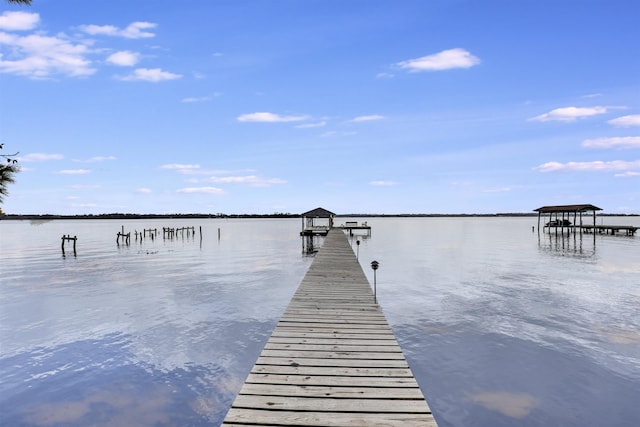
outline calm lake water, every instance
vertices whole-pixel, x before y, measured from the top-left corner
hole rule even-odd
[[[302,254],[299,219],[274,220],[116,220],[0,221],[0,426],[218,426],[313,259]],[[374,282],[369,264],[374,259],[380,262],[377,278],[378,299],[441,426],[640,426],[640,237],[588,235],[552,236],[531,232],[537,218],[371,218],[372,237],[352,237],[353,246],[370,281]],[[152,228],[194,226],[197,234],[166,240],[160,238],[116,246],[116,234],[123,225],[128,232]],[[78,235],[77,257],[67,242],[66,258],[61,255],[60,237],[64,234]],[[640,217],[604,217],[604,224],[640,224]]]

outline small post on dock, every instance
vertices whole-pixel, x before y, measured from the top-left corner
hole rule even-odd
[[[379,264],[378,262],[374,260],[374,261],[371,262],[371,266],[373,270],[374,274],[374,303],[378,304],[377,303],[377,292],[376,273],[377,268],[378,270]]]
[[[356,240],[357,251],[356,252],[356,259],[359,259],[359,251],[360,241],[358,240]]]

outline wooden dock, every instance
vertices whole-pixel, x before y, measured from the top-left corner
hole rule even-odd
[[[591,232],[595,233],[597,232],[601,234],[610,234],[614,235],[619,232],[624,232],[628,236],[633,236],[639,227],[626,225],[582,225],[578,227],[587,232]]]
[[[276,327],[226,416],[224,426],[437,426],[429,407],[379,306],[375,304],[372,290],[343,232],[339,229],[332,229]]]

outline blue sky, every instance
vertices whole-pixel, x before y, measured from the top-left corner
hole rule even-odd
[[[338,213],[472,213],[527,212],[546,204],[593,203],[609,213],[640,213],[640,4],[637,0],[495,1],[450,0],[328,1],[307,0],[139,1],[34,0],[31,8],[0,2],[0,142],[5,143],[4,154],[18,151],[22,168],[1,208],[8,213],[96,214],[101,213],[298,213],[321,206]]]

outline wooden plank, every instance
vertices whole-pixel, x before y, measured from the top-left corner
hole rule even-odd
[[[304,358],[298,357],[296,353],[293,357],[270,357],[263,354],[258,359],[255,364],[260,365],[300,366],[334,367],[381,368],[408,368],[406,361],[401,359],[373,359],[363,358],[359,359],[351,358]]]
[[[273,410],[317,412],[349,412],[372,413],[397,413],[428,414],[430,411],[423,398],[415,399],[392,399],[340,398],[277,396],[271,395],[267,396],[247,394],[240,394],[232,406],[236,408],[247,408],[252,409],[269,408]]]
[[[352,426],[385,427],[438,427],[431,414],[411,414],[391,413],[387,414],[377,413],[306,412],[261,410],[255,409],[238,409],[232,408],[229,412],[225,421],[222,425],[229,427],[234,425],[251,426],[323,426],[327,427]]]
[[[278,328],[273,332],[272,337],[295,339],[315,338],[322,339],[356,340],[366,339],[367,340],[391,340],[397,343],[394,336],[390,331],[385,334],[380,333],[377,331],[369,333],[363,333],[355,334],[351,333],[329,332],[304,332],[288,330],[285,328]]]
[[[388,388],[403,387],[418,388],[415,378],[405,377],[395,377],[391,378],[375,377],[359,377],[325,376],[291,375],[268,374],[250,373],[245,383],[280,384],[284,384],[296,386],[303,386],[307,385],[341,387],[342,386],[382,388]]]
[[[354,346],[364,346],[372,344],[378,346],[397,346],[397,343],[395,339],[380,339],[376,340],[360,339],[346,339],[324,338],[300,338],[278,337],[272,337],[269,341],[275,344],[284,343],[318,345],[338,345],[345,346],[349,345]]]
[[[409,368],[385,368],[335,367],[313,366],[289,366],[267,365],[254,365],[251,372],[256,374],[263,373],[285,375],[329,376],[362,377],[362,376],[369,377],[400,378],[412,378],[413,376]]]
[[[366,359],[370,360],[374,359],[387,360],[406,360],[400,351],[383,353],[373,352],[343,352],[321,351],[314,351],[298,350],[293,353],[289,350],[277,350],[264,348],[260,356],[269,357],[290,357],[294,354],[297,359],[306,358],[342,359]]]
[[[381,346],[369,345],[357,346],[335,345],[327,344],[323,345],[315,344],[302,344],[280,343],[273,343],[268,341],[264,349],[299,351],[316,351],[339,352],[364,352],[387,353],[402,353],[398,346]]]
[[[306,385],[295,387],[288,385],[273,384],[247,383],[242,390],[242,394],[249,395],[276,396],[310,397],[323,398],[341,398],[386,399],[423,399],[421,391],[416,387],[395,387],[395,388],[340,386],[320,386]]]

